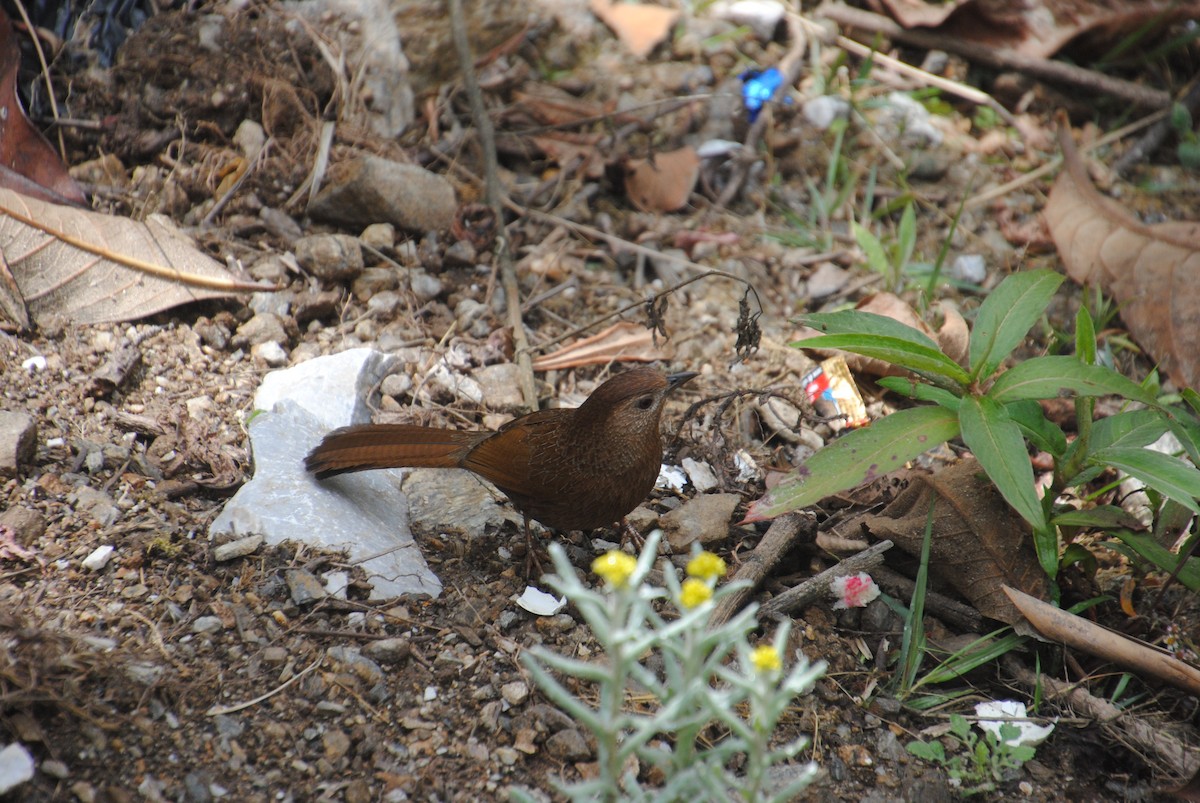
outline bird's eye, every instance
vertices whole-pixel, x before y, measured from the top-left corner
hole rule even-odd
[[[654,398],[651,396],[643,396],[636,401],[635,406],[640,410],[648,410],[652,408],[654,403]]]

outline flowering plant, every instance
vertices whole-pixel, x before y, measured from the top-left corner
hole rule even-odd
[[[771,643],[752,647],[747,637],[758,625],[753,604],[721,624],[711,625],[710,618],[716,603],[745,584],[716,585],[727,569],[721,557],[697,550],[687,565],[687,578],[681,582],[672,567],[664,562],[663,588],[645,582],[654,562],[661,532],[650,535],[639,560],[615,551],[598,558],[591,567],[604,581],[604,591],[588,588],[577,577],[560,546],[552,544],[549,550],[557,572],[548,582],[576,606],[604,652],[604,662],[579,661],[541,648],[528,651],[522,659],[546,695],[596,736],[598,769],[596,777],[558,787],[569,800],[733,799],[747,801],[788,801],[811,781],[816,765],[805,763],[781,783],[768,780],[768,770],[794,758],[808,743],[802,738],[773,749],[770,743],[776,727],[795,696],[810,690],[824,670],[824,663],[812,664],[802,655],[785,674],[788,626],[780,626]],[[560,674],[596,684],[599,702],[593,705],[576,696],[557,678]],[[626,710],[626,695],[631,686],[656,698],[659,707],[650,714]],[[700,732],[715,723],[729,734],[709,747],[699,742]],[[514,800],[533,800],[525,791],[513,790]],[[663,779],[658,786],[646,777]],[[638,773],[637,767],[658,771]]]

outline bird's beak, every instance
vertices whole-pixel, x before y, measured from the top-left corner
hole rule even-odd
[[[668,384],[668,393],[681,386],[699,374],[695,372],[681,372],[679,373],[671,374],[667,376]]]

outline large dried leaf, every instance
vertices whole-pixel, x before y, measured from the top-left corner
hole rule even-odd
[[[666,40],[680,15],[678,10],[651,5],[603,0],[592,0],[590,6],[593,13],[609,26],[629,51],[638,58],[645,58],[657,45]]]
[[[0,251],[19,291],[20,299],[34,322],[53,314],[78,323],[116,322],[140,318],[190,301],[227,296],[240,291],[271,290],[273,286],[238,281],[218,262],[202,252],[167,219],[156,216],[142,222],[42,202],[0,188]]]
[[[667,358],[666,354],[653,343],[652,331],[643,326],[629,322],[621,321],[593,336],[581,340],[533,361],[533,369],[537,371],[558,370],[592,364],[604,364],[616,361],[639,361],[648,362]]]
[[[1171,222],[1146,226],[1113,201],[1102,196],[1091,183],[1065,125],[1059,129],[1065,168],[1058,176],[1043,213],[1069,277],[1081,284],[1097,284],[1117,301],[1122,319],[1135,339],[1178,385],[1195,388],[1200,384],[1200,222]]]
[[[963,39],[993,49],[1005,49],[1024,55],[1047,58],[1078,37],[1088,33],[1096,38],[1111,41],[1149,25],[1163,27],[1176,21],[1194,18],[1200,11],[1199,3],[1174,0],[1029,0],[1020,3],[984,2],[977,0],[952,0],[948,2],[921,0],[881,0],[889,12],[904,28],[935,27],[945,36]]]
[[[1006,584],[1040,596],[1048,594],[1047,581],[1034,552],[1029,525],[1014,512],[983,473],[978,461],[968,458],[933,475],[919,475],[880,515],[864,517],[863,522],[876,537],[889,539],[910,555],[919,556],[931,502],[935,503],[929,570],[950,584],[984,615],[1011,625],[1022,618],[1001,587]]]
[[[699,176],[700,158],[692,147],[686,146],[677,150],[655,154],[652,159],[629,159],[626,165],[625,183],[627,195],[638,209],[648,212],[673,212],[686,204]]]

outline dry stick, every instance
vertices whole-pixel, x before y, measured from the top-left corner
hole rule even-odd
[[[760,612],[760,618],[780,616],[786,615],[830,594],[830,584],[836,578],[874,569],[883,563],[883,553],[893,546],[893,541],[884,540],[857,554],[844,559],[834,566],[790,589],[765,603]]]
[[[934,74],[901,61],[862,44],[845,36],[838,35],[833,41],[836,46],[863,59],[870,59],[894,72],[962,98],[972,103],[989,107],[1009,125],[1015,125],[1016,121],[1012,114],[992,96],[976,88]],[[827,33],[826,29],[801,15],[796,15],[798,22],[814,35],[820,37]]]
[[[454,42],[473,118],[476,126],[485,167],[484,183],[486,200],[497,221],[498,229],[494,253],[500,271],[517,364],[520,370],[519,377],[525,408],[530,411],[538,409],[538,398],[533,374],[531,353],[524,328],[519,287],[509,248],[509,243],[503,223],[504,195],[501,191],[493,126],[487,113],[473,67],[474,61],[468,40],[462,0],[447,0]]]
[[[983,619],[981,613],[971,607],[934,591],[926,590],[924,606],[925,612],[966,631],[977,633],[981,631],[983,626]],[[878,585],[894,597],[910,601],[917,585],[913,580],[882,565],[874,571],[873,578]]]
[[[743,562],[731,582],[749,581],[750,585],[724,598],[713,611],[709,621],[709,628],[713,629],[723,624],[740,610],[763,580],[790,549],[806,520],[801,513],[792,513],[781,516],[773,521],[762,540]],[[814,520],[809,516],[806,522],[813,524]]]
[[[1110,738],[1132,749],[1143,757],[1151,756],[1174,777],[1181,780],[1191,778],[1200,768],[1200,749],[1191,746],[1154,722],[1117,707],[1107,700],[1095,697],[1084,688],[1030,671],[1010,654],[1001,659],[1003,667],[1017,682],[1031,691],[1040,690],[1045,699],[1073,712],[1091,717]]]
[[[1162,144],[1167,135],[1174,129],[1170,114],[1163,117],[1115,162],[1112,168],[1114,174],[1120,176],[1135,164],[1140,163]],[[1196,112],[1200,107],[1200,80],[1194,79],[1179,102],[1194,117]]]
[[[969,60],[999,69],[1011,69],[1047,80],[1075,85],[1123,99],[1141,107],[1159,109],[1171,103],[1170,93],[1145,87],[1061,62],[1019,54],[1008,50],[990,49],[971,41],[918,30],[906,30],[893,21],[882,16],[840,4],[824,4],[815,12],[816,16],[832,20],[840,25],[879,34],[921,48],[952,52]]]

